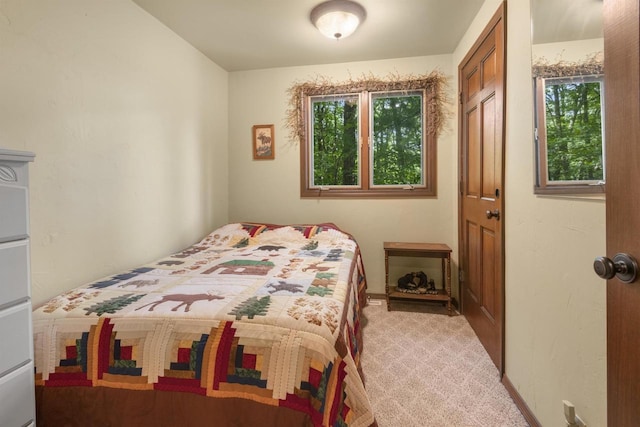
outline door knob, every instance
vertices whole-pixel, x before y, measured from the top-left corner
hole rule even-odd
[[[498,209],[493,210],[495,211],[487,210],[486,212],[486,216],[489,220],[490,219],[493,217],[494,217],[497,219],[501,218],[500,217],[500,213]]]
[[[598,276],[604,279],[610,279],[616,276],[621,281],[625,283],[630,283],[634,282],[637,276],[638,268],[638,263],[634,257],[625,253],[618,253],[613,258],[613,260],[607,257],[598,257],[595,259],[593,264],[594,270]]]

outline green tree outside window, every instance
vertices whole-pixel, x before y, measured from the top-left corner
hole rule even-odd
[[[320,186],[353,186],[358,184],[359,177],[358,162],[358,134],[359,130],[358,105],[358,97],[348,96],[326,99],[320,99],[312,101],[313,119],[313,184]]]
[[[341,95],[316,97],[311,99],[312,149],[312,186],[325,187],[356,187],[360,186],[362,164],[359,154],[360,122],[362,115],[368,118],[371,136],[371,147],[369,163],[370,187],[408,186],[419,186],[424,184],[425,146],[424,130],[423,92],[383,92],[370,94],[369,111],[361,111],[359,95]]]
[[[418,95],[382,96],[373,96],[373,185],[397,185],[408,184],[413,185],[422,183],[423,146],[422,127],[422,97]]]
[[[600,181],[604,180],[603,155],[603,143],[601,97],[601,83],[597,81],[568,81],[549,79],[545,80],[545,93],[546,134],[548,181]]]

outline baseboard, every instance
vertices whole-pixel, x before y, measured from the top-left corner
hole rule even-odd
[[[367,293],[367,296],[372,299],[386,299],[386,295],[384,294],[371,293]]]
[[[541,425],[522,397],[508,378],[505,373],[502,378],[502,383],[505,387],[509,394],[527,422],[528,422],[531,427],[541,427]]]

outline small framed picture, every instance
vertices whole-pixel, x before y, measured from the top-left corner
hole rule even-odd
[[[254,125],[252,134],[253,136],[253,156],[254,160],[266,160],[275,158],[275,148],[274,129],[274,125]]]

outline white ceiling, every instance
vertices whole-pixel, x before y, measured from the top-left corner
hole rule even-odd
[[[603,38],[603,18],[602,14],[603,0],[532,0],[532,22],[533,44],[600,38]]]
[[[322,0],[132,0],[227,71],[258,69],[432,55],[452,53],[485,0],[357,0],[367,11],[367,17],[356,33],[340,41],[331,40],[321,35],[309,20],[309,12]]]
[[[231,71],[421,56],[452,53],[462,36],[485,0],[357,0],[368,12],[363,24],[351,37],[338,41],[327,39],[318,32],[309,20],[309,12],[323,0],[132,0],[227,71]],[[533,38],[535,44],[602,37],[602,0],[532,0]]]

